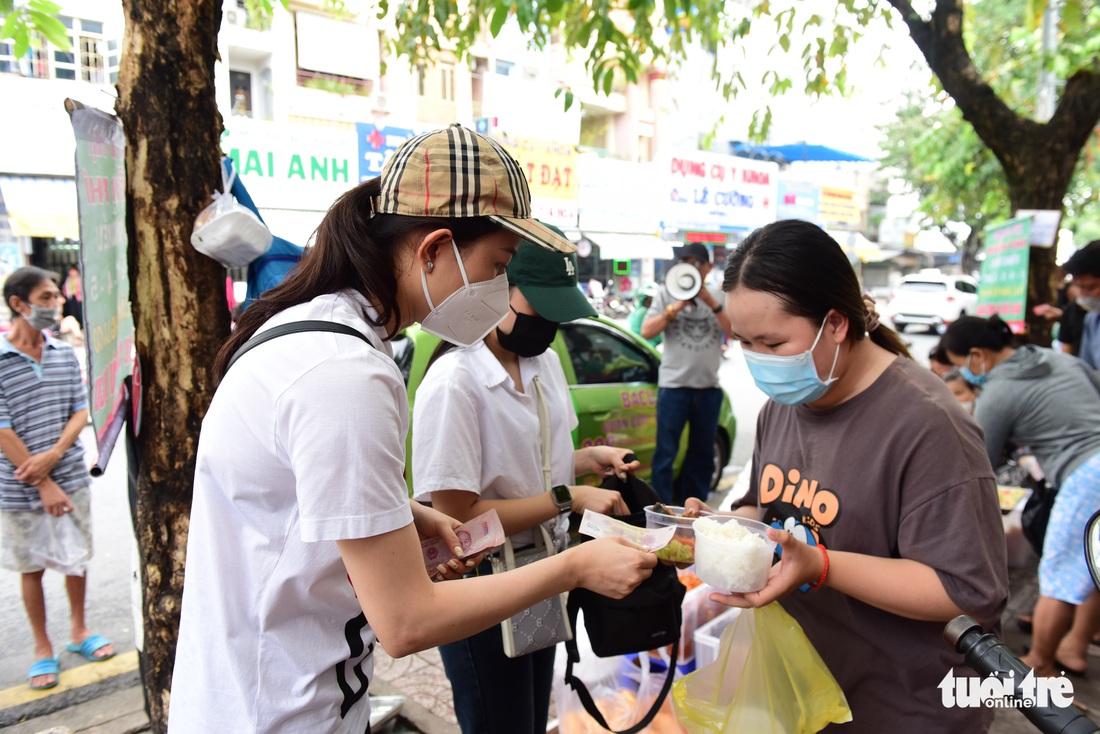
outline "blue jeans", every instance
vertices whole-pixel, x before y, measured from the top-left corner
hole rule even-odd
[[[652,467],[652,484],[664,503],[673,503],[673,464],[679,449],[680,441],[685,425],[690,424],[687,447],[679,477],[681,499],[695,497],[705,501],[709,493],[714,469],[714,450],[719,415],[724,395],[720,387],[702,389],[688,388],[659,388],[657,404],[657,438]]]
[[[501,627],[495,626],[461,641],[444,645],[439,648],[446,673],[452,687],[455,712],[463,734],[545,734],[548,717],[555,652],[554,646],[519,658],[509,658],[504,654]]]

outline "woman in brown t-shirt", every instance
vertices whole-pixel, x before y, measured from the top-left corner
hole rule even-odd
[[[912,361],[897,334],[882,325],[862,297],[856,275],[839,245],[814,224],[786,219],[755,231],[730,254],[723,287],[733,330],[756,383],[770,398],[759,418],[749,490],[735,512],[765,521],[781,547],[782,557],[761,592],[711,596],[732,606],[757,607],[778,600],[799,622],[844,690],[853,714],[851,723],[830,726],[826,731],[869,732],[985,731],[991,722],[991,709],[948,707],[939,686],[946,676],[977,676],[941,637],[945,622],[964,613],[994,628],[1007,601],[1005,546],[993,474],[978,427],[960,407],[941,380]]]

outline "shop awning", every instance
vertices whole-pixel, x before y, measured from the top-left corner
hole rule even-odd
[[[673,248],[673,243],[648,234],[635,234],[584,232],[589,240],[599,246],[599,253],[602,260],[621,260],[644,259],[667,260],[674,259]]]
[[[16,236],[79,239],[79,226],[75,180],[71,178],[21,176],[17,177],[0,177],[0,189],[8,215],[12,234]]]

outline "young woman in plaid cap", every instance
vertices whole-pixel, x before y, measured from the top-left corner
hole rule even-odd
[[[409,500],[403,476],[408,407],[402,375],[393,360],[389,339],[413,322],[460,344],[476,343],[508,313],[505,270],[522,235],[550,248],[567,245],[529,217],[529,194],[519,166],[491,140],[456,126],[408,140],[387,163],[382,177],[351,189],[333,205],[318,229],[316,243],[297,270],[246,310],[213,367],[221,383],[204,419],[198,451],[182,611],[169,723],[172,732],[361,732],[369,730],[369,687],[376,639],[395,657],[473,635],[549,596],[580,586],[621,598],[648,576],[656,557],[615,539],[588,543],[507,575],[433,584],[424,569],[419,539],[435,536],[456,547],[455,520]],[[232,356],[255,335],[282,324],[319,320],[352,328],[360,335],[309,330],[266,341],[231,365]],[[449,576],[467,570],[454,561]]]

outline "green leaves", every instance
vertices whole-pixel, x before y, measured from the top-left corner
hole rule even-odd
[[[493,13],[490,25],[490,32],[494,38],[498,36],[504,24],[509,17],[510,9],[509,5],[504,3],[498,3]]]
[[[567,111],[571,108],[574,102],[574,94],[570,89],[563,87],[556,89],[554,95],[556,99],[564,95],[564,110]]]
[[[26,5],[15,7],[13,0],[5,0],[0,6],[0,11],[7,13],[2,27],[0,25],[0,39],[11,39],[13,43],[13,55],[18,58],[24,56],[36,41],[35,33],[39,34],[62,51],[71,51],[72,45],[66,26],[56,17],[60,10],[60,6],[49,0],[31,0]]]

